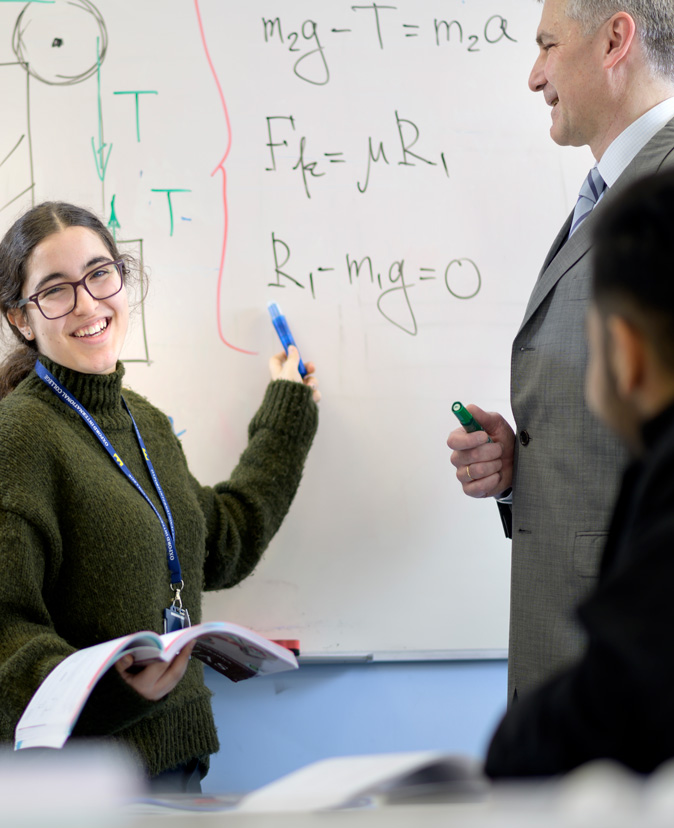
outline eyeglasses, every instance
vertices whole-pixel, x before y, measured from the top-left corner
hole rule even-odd
[[[59,282],[17,302],[16,307],[21,308],[31,302],[35,304],[44,317],[50,320],[56,319],[69,314],[75,309],[77,301],[77,288],[82,286],[93,299],[100,300],[109,298],[121,291],[124,281],[124,261],[121,259],[102,264],[86,274],[80,280],[73,282]]]

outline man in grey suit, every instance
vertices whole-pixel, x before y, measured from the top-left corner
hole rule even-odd
[[[632,180],[674,164],[674,0],[545,0],[536,40],[539,52],[528,83],[532,91],[541,92],[551,109],[551,138],[562,146],[589,146],[597,162],[581,192],[576,210],[566,221],[549,252],[532,293],[511,354],[511,403],[517,431],[499,414],[468,407],[487,432],[466,433],[459,427],[448,438],[457,477],[467,495],[479,498],[496,497],[512,544],[511,603],[509,655],[509,701],[533,688],[580,656],[585,643],[574,610],[594,585],[611,510],[625,458],[618,441],[589,414],[582,394],[587,355],[584,327],[590,287],[590,251],[592,227],[598,215]]]

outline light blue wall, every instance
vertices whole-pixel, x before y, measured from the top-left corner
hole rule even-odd
[[[211,771],[202,784],[205,792],[246,792],[306,764],[328,756],[410,750],[436,749],[483,757],[490,736],[506,706],[506,661],[462,661],[458,662],[376,663],[331,665],[303,665],[299,671],[234,684],[208,669],[207,682],[214,694],[213,706],[221,744],[220,753],[211,759]]]

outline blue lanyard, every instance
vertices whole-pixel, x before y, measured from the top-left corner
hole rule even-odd
[[[176,587],[178,597],[183,585],[180,566],[175,545],[175,526],[169,505],[150,459],[136,423],[124,399],[122,401],[132,421],[135,433],[152,480],[169,522],[168,526],[146,493],[119,456],[94,419],[79,401],[67,391],[39,360],[37,360],[35,370],[42,381],[49,387],[71,408],[77,413],[91,430],[120,470],[146,500],[159,520],[165,537],[167,559],[171,577],[171,585]]]

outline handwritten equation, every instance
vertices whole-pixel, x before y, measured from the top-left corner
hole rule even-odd
[[[266,123],[268,140],[266,144],[270,155],[270,165],[264,169],[268,172],[277,172],[282,158],[300,176],[305,195],[310,199],[312,182],[325,176],[332,165],[346,164],[348,160],[343,151],[316,152],[308,144],[307,135],[301,135],[297,139],[285,137],[296,134],[296,118],[291,115],[277,116],[266,116]],[[422,164],[439,169],[449,179],[449,172],[445,151],[439,151],[431,158],[420,154],[421,149],[414,149],[421,138],[421,130],[415,122],[403,117],[396,109],[391,120],[395,122],[397,137],[394,150],[384,142],[369,136],[364,143],[361,164],[362,170],[356,181],[357,190],[363,195],[368,189],[373,165],[379,163],[389,167],[395,151],[398,160],[394,162],[398,166],[413,167]],[[290,140],[293,140],[294,154],[278,150],[290,147]]]
[[[451,46],[461,48],[469,53],[475,54],[502,43],[517,43],[517,39],[510,33],[508,20],[500,14],[491,15],[477,29],[458,19],[443,19],[435,18],[421,23],[401,20],[399,6],[374,3],[350,6],[349,25],[327,28],[327,35],[329,39],[349,37],[359,27],[366,27],[374,47],[383,50],[387,46],[421,37],[431,41],[437,48]],[[328,57],[328,43],[315,20],[307,19],[298,24],[289,24],[278,16],[274,18],[262,18],[262,36],[267,44],[284,47],[292,56],[299,55],[294,61],[292,71],[297,78],[310,84],[320,86],[328,84],[331,78]]]
[[[289,243],[272,232],[271,237],[274,276],[267,286],[273,288],[309,289],[313,300],[318,298],[322,282],[326,279],[340,278],[351,286],[366,282],[376,287],[379,292],[376,305],[378,312],[390,323],[411,336],[418,335],[418,325],[410,293],[416,288],[440,281],[444,292],[459,300],[472,300],[478,295],[482,287],[482,278],[478,265],[470,258],[453,258],[439,267],[412,266],[403,257],[380,269],[369,254],[356,258],[349,253],[345,254],[341,267],[335,267],[328,263],[318,264],[307,273],[298,274],[291,262],[292,254]]]
[[[177,245],[184,243],[188,224],[202,207],[201,171],[187,158],[197,131],[220,136],[209,174],[219,177],[217,197],[220,221],[213,247],[219,265],[214,294],[219,339],[228,347],[245,354],[253,352],[231,341],[222,327],[221,308],[224,283],[238,271],[228,264],[239,254],[229,231],[230,210],[248,210],[247,198],[227,186],[227,166],[242,163],[240,150],[254,149],[255,189],[265,193],[266,208],[279,210],[293,227],[287,212],[308,199],[322,227],[348,227],[356,218],[357,208],[335,220],[330,212],[336,185],[346,185],[363,209],[361,224],[377,223],[376,198],[389,193],[394,175],[401,179],[399,193],[415,177],[414,197],[444,209],[444,197],[464,174],[465,148],[439,117],[436,88],[437,66],[457,54],[463,66],[507,62],[529,36],[511,4],[496,0],[496,5],[444,0],[433,13],[426,4],[369,2],[313,4],[300,14],[292,4],[283,4],[280,15],[250,11],[248,42],[222,41],[241,21],[234,11],[212,3],[202,20],[199,0],[189,5],[198,48],[190,56],[189,75],[204,127],[189,133],[181,164],[154,164],[155,155],[169,159],[171,142],[157,143],[157,124],[168,117],[170,97],[182,94],[169,86],[170,73],[158,73],[156,84],[132,73],[117,76],[122,49],[110,47],[106,23],[97,6],[102,1],[23,2],[15,20],[12,47],[16,61],[1,68],[2,76],[25,74],[12,82],[16,113],[0,144],[0,214],[49,183],[45,171],[52,162],[53,149],[30,133],[29,84],[85,86],[76,101],[81,139],[74,154],[100,194],[100,209],[115,239],[126,239],[135,199],[140,199],[153,231]],[[270,286],[305,291],[313,300],[326,302],[328,279],[375,293],[377,313],[402,332],[415,336],[423,325],[422,302],[471,299],[481,291],[480,253],[472,251],[475,262],[458,249],[438,262],[406,250],[380,256],[353,248],[307,265],[297,243],[271,228],[279,227],[273,215],[258,231]],[[360,127],[353,113],[345,120],[344,91],[367,90],[368,77],[375,84]],[[282,85],[265,84],[263,89],[248,87],[248,78],[259,76],[260,67]],[[69,47],[77,58],[69,75],[64,75],[61,63]],[[449,72],[450,83],[463,93],[461,70]],[[233,54],[234,64],[222,63],[211,58],[212,54]],[[389,68],[397,63],[406,68],[400,77]],[[388,67],[385,74],[370,78],[377,66]],[[70,12],[75,34],[66,36]],[[43,90],[31,100],[49,100]],[[391,95],[377,95],[381,83]],[[172,136],[178,119],[164,132]],[[245,67],[239,76],[231,66]],[[227,102],[233,99],[231,120]],[[246,106],[240,107],[243,88]]]

